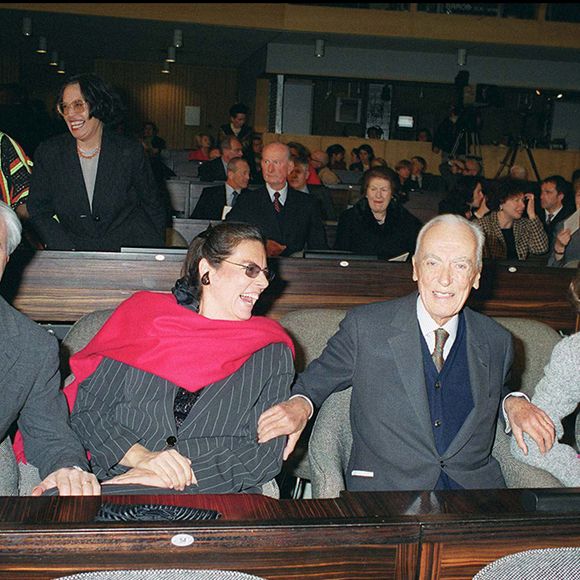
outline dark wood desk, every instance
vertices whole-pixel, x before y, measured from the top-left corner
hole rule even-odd
[[[40,251],[32,255],[13,254],[0,285],[0,293],[21,311],[36,321],[69,323],[94,310],[113,308],[137,290],[169,291],[178,277],[185,252],[156,254]],[[413,281],[411,264],[376,261],[342,261],[332,259],[275,258],[269,263],[278,276],[258,301],[255,312],[277,318],[299,308],[350,308],[357,305],[400,297],[417,289]],[[471,293],[469,304],[482,313],[493,316],[517,316],[545,322],[558,330],[574,332],[576,316],[566,297],[568,287],[575,274],[575,270],[539,267],[512,266],[491,262],[484,265],[480,289]]]
[[[157,503],[217,509],[223,515],[219,520],[184,523],[93,523],[102,498],[0,497],[0,579],[47,579],[74,573],[100,569],[145,568],[204,568],[237,570],[271,579],[357,579],[470,578],[486,564],[500,557],[526,549],[580,545],[579,513],[557,514],[526,513],[522,508],[520,490],[491,490],[472,492],[398,492],[367,494],[345,494],[336,500],[279,500],[253,495],[199,496],[109,496],[103,500],[121,503]],[[178,533],[194,540],[188,545],[174,545]]]

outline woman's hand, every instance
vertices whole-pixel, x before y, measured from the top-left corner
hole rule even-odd
[[[535,198],[533,193],[527,193],[523,196],[526,201],[526,208],[529,219],[533,219],[536,218],[535,205]]]
[[[571,233],[569,229],[564,229],[556,236],[554,244],[554,251],[558,260],[558,255],[561,256],[564,254],[566,246],[569,244],[571,237]]]
[[[191,468],[191,460],[184,456],[174,449],[155,452],[147,449],[139,444],[135,444],[128,451],[120,463],[126,466],[152,472],[157,476],[162,483],[159,487],[165,487],[182,491],[185,487],[197,483],[195,476]]]

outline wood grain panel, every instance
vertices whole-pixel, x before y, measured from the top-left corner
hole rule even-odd
[[[156,123],[159,129],[159,136],[165,139],[169,149],[189,149],[193,147],[195,134],[199,132],[208,132],[215,137],[220,125],[228,121],[228,109],[237,100],[238,84],[238,73],[236,69],[218,69],[175,63],[171,65],[171,73],[167,75],[161,74],[161,54],[160,63],[155,63],[99,60],[95,62],[95,72],[112,85],[120,92],[128,108],[129,125],[133,129],[139,129],[144,121],[150,120]],[[200,127],[185,126],[185,106],[201,106]]]

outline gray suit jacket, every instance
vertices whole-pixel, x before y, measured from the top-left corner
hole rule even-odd
[[[118,463],[133,444],[138,443],[153,451],[166,449],[168,437],[175,437],[175,450],[190,459],[199,485],[187,487],[187,493],[208,493],[261,492],[259,487],[280,473],[284,439],[278,438],[265,444],[257,444],[257,422],[261,413],[273,405],[287,399],[294,374],[292,355],[288,347],[279,343],[270,345],[253,354],[239,370],[225,379],[205,387],[180,427],[176,427],[173,408],[177,387],[167,380],[109,359],[104,359],[94,373],[81,383],[71,418],[72,426],[91,453],[91,464],[98,478],[103,481],[128,470]]]
[[[437,451],[433,434],[422,360],[420,331],[416,315],[417,293],[400,299],[358,307],[350,311],[320,357],[300,375],[292,394],[305,394],[318,407],[330,393],[353,386],[351,405],[351,421],[353,444],[346,480],[347,489],[355,491],[406,490],[429,490],[434,488],[442,468],[454,480],[465,488],[489,488],[506,487],[498,464],[491,454],[501,396],[509,374],[513,356],[511,335],[496,322],[467,308],[464,308],[468,349],[468,360],[474,407],[455,438],[441,457]]]
[[[87,468],[88,464],[83,447],[70,428],[67,405],[60,389],[58,346],[56,339],[35,323],[17,311],[0,298],[0,409],[0,439],[4,438],[13,422],[17,420],[23,438],[27,460],[38,468],[42,478],[59,468],[75,465]]]

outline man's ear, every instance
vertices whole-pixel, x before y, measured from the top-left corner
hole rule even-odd
[[[413,269],[412,276],[413,281],[417,282],[418,280],[418,278],[416,270],[416,263],[415,256],[413,256],[412,259],[412,265]]]
[[[481,276],[481,271],[479,271],[476,275],[474,281],[472,285],[472,288],[476,290],[479,288],[479,284]]]

